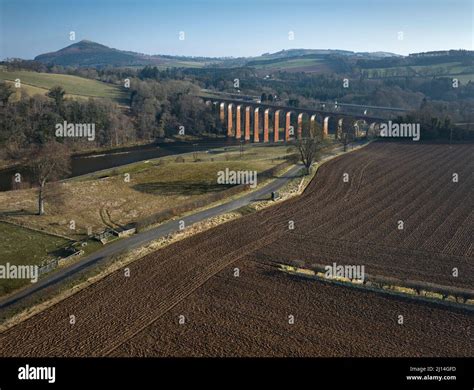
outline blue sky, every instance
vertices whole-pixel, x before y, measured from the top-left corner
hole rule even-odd
[[[120,49],[152,54],[207,56],[252,56],[291,48],[340,49],[359,51],[387,51],[402,54],[424,51],[461,48],[473,50],[474,33],[473,28],[473,0],[238,0],[62,0],[0,0],[0,58],[12,57],[31,58],[39,54],[57,50],[70,44],[69,31],[76,31],[76,41],[87,39]],[[179,40],[179,31],[185,31],[185,40]],[[288,40],[290,30],[294,32],[294,40]],[[403,40],[398,40],[398,32],[403,32]]]

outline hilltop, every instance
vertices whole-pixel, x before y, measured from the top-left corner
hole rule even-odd
[[[347,74],[354,71],[368,78],[407,77],[459,76],[465,82],[472,79],[474,72],[474,52],[463,50],[452,50],[422,53],[415,53],[405,56],[383,51],[373,52],[356,52],[347,50],[329,49],[295,49],[283,50],[273,53],[265,53],[259,56],[231,58],[227,57],[216,58],[162,55],[152,55],[120,50],[87,40],[83,40],[57,51],[39,55],[35,60],[48,65],[55,65],[79,67],[132,67],[155,66],[161,69],[176,67],[181,68],[195,68],[212,67],[217,68],[251,67],[263,74],[270,74],[281,70],[293,72],[323,73],[328,74],[332,73]]]
[[[113,48],[94,42],[87,40],[83,40],[57,51],[38,55],[34,60],[47,64],[66,66],[95,67],[114,66],[120,67],[131,66],[144,66],[149,65],[165,67],[170,66],[195,67],[203,65],[212,59],[172,56],[150,55],[129,51],[125,51]]]
[[[186,56],[152,55],[120,50],[87,40],[83,40],[56,51],[39,55],[34,60],[47,64],[67,66],[99,67],[108,66],[144,66],[149,65],[163,67],[200,67],[211,64],[222,66],[263,66],[281,61],[293,60],[324,59],[339,56],[369,59],[393,57],[399,56],[392,53],[377,52],[373,53],[361,53],[344,50],[320,49],[297,49],[283,50],[273,53],[266,53],[260,56],[252,57],[228,58],[190,57]]]
[[[137,53],[123,51],[116,49],[94,42],[86,40],[78,42],[57,51],[43,54],[35,57],[35,60],[48,64],[67,66],[104,66],[108,65],[123,66],[145,65],[153,63],[141,55]]]

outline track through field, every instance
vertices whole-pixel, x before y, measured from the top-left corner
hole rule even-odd
[[[164,248],[129,265],[130,278],[120,270],[12,328],[0,335],[0,356],[336,356],[472,356],[472,314],[457,310],[298,279],[274,271],[272,263],[297,261],[309,264],[363,264],[367,273],[471,288],[474,284],[473,231],[474,146],[470,145],[440,145],[378,142],[325,163],[301,196],[219,226]],[[401,313],[407,318],[406,326],[397,325],[396,318]],[[288,314],[295,314],[297,321],[293,326],[288,325]],[[186,316],[186,325],[179,325],[176,318],[181,314]],[[451,183],[452,172],[459,173],[460,183]],[[459,267],[459,278],[452,277],[452,267]],[[234,267],[239,267],[241,275],[237,278],[232,276]],[[397,230],[397,222],[404,220],[405,230]],[[350,183],[343,183],[343,173],[349,173]],[[295,222],[295,230],[287,229],[290,220]],[[70,315],[75,315],[76,324],[70,325]]]

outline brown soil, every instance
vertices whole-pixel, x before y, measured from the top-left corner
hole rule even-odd
[[[333,160],[324,165],[302,196],[214,228],[162,249],[129,265],[131,276],[127,278],[120,270],[72,296],[4,332],[0,337],[0,356],[355,356],[472,356],[472,312],[402,299],[293,277],[276,271],[272,264],[297,260],[309,264],[364,264],[367,274],[377,274],[472,288],[474,277],[472,233],[474,225],[472,191],[474,187],[473,146],[460,146],[376,143],[358,151]],[[460,183],[451,183],[452,172],[459,173]],[[397,220],[404,220],[404,231],[397,230]],[[459,267],[459,278],[452,277],[452,267]],[[349,173],[350,183],[343,183],[342,173]],[[288,220],[295,221],[295,230],[288,230]],[[185,325],[178,324],[178,315],[186,317]],[[295,324],[288,324],[288,315],[295,315]],[[70,314],[77,318],[74,326],[69,323]],[[240,277],[233,277],[235,267],[240,269]],[[404,324],[398,324],[399,315],[403,316]]]

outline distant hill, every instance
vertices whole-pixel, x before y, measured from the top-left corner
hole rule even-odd
[[[271,74],[280,70],[292,72],[331,73],[348,73],[357,68],[361,74],[369,78],[406,77],[458,76],[465,82],[473,79],[474,70],[473,63],[474,52],[463,50],[453,50],[411,54],[407,57],[387,52],[355,52],[346,50],[328,49],[292,49],[269,53],[254,57],[220,58],[176,56],[164,55],[151,55],[115,49],[92,41],[84,40],[54,52],[39,55],[34,59],[45,64],[52,64],[66,66],[95,67],[113,66],[118,67],[127,67],[156,66],[162,69],[171,67],[196,68],[210,67],[229,68],[246,66],[254,68],[259,74]]]
[[[78,42],[57,51],[38,55],[35,60],[47,64],[66,66],[95,67],[115,66],[119,67],[134,66],[143,66],[150,65],[162,67],[182,66],[183,67],[201,67],[211,60],[206,58],[179,57],[169,56],[154,56],[128,51],[119,50],[94,42],[87,40],[83,40]]]
[[[57,51],[38,55],[34,60],[47,64],[66,66],[99,67],[110,66],[144,66],[149,65],[161,67],[202,67],[208,65],[216,65],[229,67],[246,65],[251,66],[275,63],[279,60],[306,60],[312,58],[320,58],[337,55],[349,57],[355,57],[367,59],[396,56],[392,53],[359,53],[343,50],[319,49],[296,49],[284,50],[274,53],[267,53],[261,56],[245,58],[215,58],[160,55],[151,55],[115,49],[89,40],[83,40]],[[290,69],[295,64],[290,64]]]
[[[393,53],[385,52],[355,52],[346,50],[330,49],[290,49],[272,53],[266,53],[259,57],[254,58],[253,61],[273,59],[291,58],[311,55],[320,56],[337,55],[351,57],[367,58],[368,59],[372,58],[393,57],[399,57],[401,56]]]
[[[48,64],[52,64],[66,66],[104,66],[112,64],[116,66],[129,66],[150,64],[152,62],[145,59],[138,54],[110,48],[104,45],[89,41],[84,40],[66,47],[55,52],[48,53],[37,56],[34,60]]]
[[[354,64],[358,60],[374,61],[383,58],[396,58],[401,57],[395,54],[384,52],[377,52],[373,53],[367,52],[356,52],[344,50],[320,49],[291,49],[289,50],[283,50],[272,54],[268,53],[261,56],[249,59],[245,65],[270,73],[281,70],[285,71],[294,72],[323,73],[347,73],[350,69],[350,63]]]

